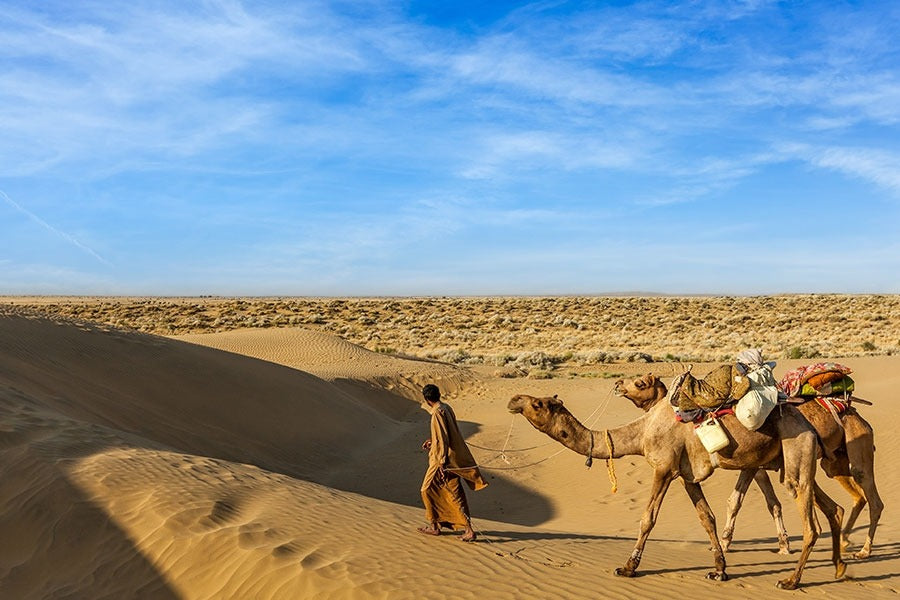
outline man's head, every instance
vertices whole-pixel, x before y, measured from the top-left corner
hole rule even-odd
[[[441,394],[439,389],[436,385],[430,384],[426,384],[422,390],[422,394],[425,400],[430,403],[436,403],[440,401]]]

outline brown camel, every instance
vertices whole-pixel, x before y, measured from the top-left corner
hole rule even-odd
[[[850,547],[849,534],[862,510],[868,502],[870,522],[866,540],[862,548],[852,556],[858,560],[870,557],[874,535],[883,507],[874,479],[874,449],[873,430],[870,424],[852,407],[842,414],[839,422],[829,410],[816,402],[805,402],[797,407],[814,428],[824,449],[820,464],[827,476],[839,482],[853,499],[853,507],[841,533],[841,545],[844,550]],[[728,501],[728,514],[721,538],[722,546],[726,552],[732,541],[736,518],[751,481],[756,481],[766,500],[767,506],[775,521],[781,554],[789,553],[788,539],[781,514],[781,506],[766,472],[757,468],[742,472]],[[615,386],[616,392],[630,400],[639,408],[646,411],[667,396],[666,385],[651,373],[629,381],[619,380]]]
[[[662,502],[671,482],[680,477],[713,546],[715,570],[707,573],[707,579],[727,580],[725,556],[716,532],[715,518],[699,484],[712,474],[716,466],[689,424],[676,422],[669,407],[659,403],[638,419],[621,427],[600,432],[586,428],[566,409],[557,397],[538,398],[526,395],[517,395],[508,402],[509,412],[520,413],[537,429],[579,454],[603,459],[634,455],[643,455],[653,470],[650,499],[640,523],[640,532],[633,551],[623,567],[616,569],[616,575],[630,577],[635,575],[648,537],[657,519]],[[731,415],[724,417],[723,422],[729,436],[729,445],[719,451],[718,466],[727,469],[747,469],[783,463],[785,484],[796,500],[803,525],[803,547],[792,575],[776,584],[781,589],[795,589],[799,584],[803,569],[818,535],[813,508],[815,502],[827,516],[833,536],[832,555],[836,578],[843,577],[846,567],[840,556],[839,538],[840,526],[839,507],[815,484],[816,436],[811,426],[794,407],[788,406],[756,432],[747,430]]]

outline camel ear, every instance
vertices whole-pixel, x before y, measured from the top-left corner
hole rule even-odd
[[[563,405],[563,401],[558,398],[558,395],[554,395],[552,398],[548,399],[548,405],[551,406],[561,406]]]
[[[647,378],[648,381],[651,386],[655,385],[657,381],[657,377],[652,374],[653,373],[648,373]]]

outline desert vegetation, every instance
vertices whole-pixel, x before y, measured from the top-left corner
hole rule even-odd
[[[620,362],[723,361],[747,347],[760,347],[769,358],[821,358],[900,353],[900,295],[789,295],[742,297],[494,297],[364,298],[62,298],[58,297],[2,298],[0,302],[55,315],[167,336],[248,328],[301,327],[329,332],[374,351],[433,359],[460,364],[488,364],[512,376],[530,372],[549,372],[563,364],[581,366]]]

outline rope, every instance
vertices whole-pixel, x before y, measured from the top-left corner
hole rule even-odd
[[[479,468],[490,470],[515,470],[527,468],[544,462],[570,449],[564,447],[553,454],[539,460],[527,464],[516,466],[505,466],[479,465]]]
[[[611,490],[614,495],[617,491],[617,479],[614,466],[613,457],[614,452],[612,439],[608,429],[604,430],[607,448],[609,457],[606,461],[607,463],[608,475],[611,485]]]
[[[467,441],[467,445],[481,450],[493,452],[503,453],[510,452],[510,453],[517,452],[522,452],[541,448],[558,442],[552,441],[534,446],[522,448],[512,449],[500,449],[485,447],[472,443]]]
[[[590,445],[589,452],[586,459],[585,464],[588,469],[590,469],[592,465],[593,459],[592,455],[594,448],[594,435],[593,430],[589,430],[590,438]]]
[[[479,463],[479,467],[488,470],[516,470],[531,467],[544,462],[559,455],[567,450],[565,447],[546,457],[524,465],[513,466],[510,462],[506,452],[521,452],[541,448],[559,442],[552,440],[532,447],[516,449],[506,449],[515,421],[515,415],[511,415],[510,427],[503,448],[499,449],[485,447],[467,442],[469,446],[483,450],[498,453],[498,457],[502,459],[508,466],[496,466]],[[606,401],[598,405],[587,418],[586,422],[593,418],[595,422],[585,426],[591,431],[592,455],[593,447],[593,426],[606,411],[613,397],[612,390],[607,394]],[[590,467],[591,458],[590,454],[585,464]],[[611,440],[607,440],[607,445],[611,444]]]

